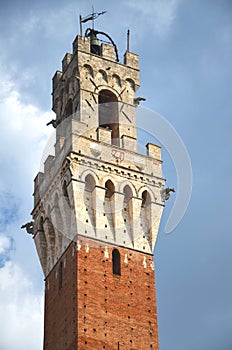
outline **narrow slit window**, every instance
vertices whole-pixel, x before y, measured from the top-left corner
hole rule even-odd
[[[118,250],[116,249],[114,249],[112,253],[112,264],[113,274],[116,275],[121,275],[121,269],[120,258],[120,254]]]
[[[63,263],[61,260],[59,267],[59,289],[61,289],[63,284]]]

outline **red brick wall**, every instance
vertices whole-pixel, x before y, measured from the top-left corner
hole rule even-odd
[[[106,247],[110,258],[105,257],[105,244],[96,242],[79,237],[79,249],[76,254],[75,243],[71,245],[61,259],[65,264],[63,271],[63,285],[59,291],[59,261],[48,277],[46,283],[50,288],[46,287],[45,322],[45,350],[67,349],[78,350],[87,349],[96,350],[100,349],[117,350],[142,349],[140,350],[153,349],[158,350],[158,334],[155,291],[154,272],[152,267],[153,256],[124,248],[117,248],[121,255],[121,276],[112,274],[112,251],[115,247],[110,246]],[[128,263],[123,262],[127,254]],[[146,260],[146,269],[144,265],[144,256]]]
[[[45,294],[45,312],[44,347],[45,350],[73,350],[77,349],[77,331],[76,333],[77,325],[77,283],[76,244],[72,243],[63,256],[57,263],[49,275],[46,279]],[[61,260],[63,265],[62,282],[62,288],[59,287],[59,266]]]

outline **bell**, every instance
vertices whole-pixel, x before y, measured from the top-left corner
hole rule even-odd
[[[94,34],[92,34],[91,37],[91,45],[98,46],[99,46],[99,41],[96,35]]]
[[[94,32],[93,30],[90,36],[90,40],[91,46],[90,44],[91,48],[91,52],[95,54],[100,55],[100,48],[99,41],[95,33]]]

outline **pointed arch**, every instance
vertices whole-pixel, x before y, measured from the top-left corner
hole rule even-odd
[[[118,101],[117,96],[111,91],[107,89],[104,89],[99,92],[98,101],[99,124],[99,126],[111,130],[111,141],[113,145],[119,146],[120,142],[119,141],[119,124]]]
[[[85,191],[92,192],[94,189],[96,185],[94,177],[93,178],[92,174],[88,174],[87,176],[86,174],[85,181]]]
[[[121,87],[121,81],[120,77],[116,74],[113,74],[112,78],[113,80],[113,84],[117,84],[116,85]]]
[[[107,180],[105,184],[106,191],[105,194],[105,198],[110,199],[111,199],[111,198],[115,191],[115,187],[112,181],[111,180]]]
[[[107,73],[102,69],[99,70],[100,76],[105,82],[109,82],[108,81]]]
[[[130,201],[133,196],[133,193],[131,188],[128,184],[124,187],[123,191],[124,195],[124,203],[126,204]]]
[[[133,184],[130,182],[126,180],[127,181],[123,181],[120,185],[119,188],[119,192],[123,193],[124,191],[125,186],[129,186],[132,192],[133,196],[133,197],[137,197],[137,192]]]
[[[93,78],[94,77],[93,68],[89,65],[88,64],[84,64],[83,69],[84,67],[85,75],[86,78],[89,76]]]
[[[138,197],[142,199],[142,193],[145,191],[147,191],[149,194],[151,198],[151,201],[154,202],[156,201],[156,199],[155,195],[152,190],[148,187],[146,186],[142,186],[138,191]]]
[[[98,185],[99,179],[98,175],[93,171],[91,169],[87,169],[83,171],[80,176],[80,180],[84,182],[85,182],[86,177],[89,175],[91,175],[94,179],[96,185]]]
[[[126,81],[128,87],[134,91],[135,91],[135,83],[133,79],[129,78],[127,78]]]
[[[67,117],[73,114],[73,100],[70,98],[69,98],[65,107],[65,113],[64,111],[65,117]]]
[[[150,193],[146,190],[145,189],[142,193],[142,206],[145,207],[146,207],[151,204],[151,197]]]

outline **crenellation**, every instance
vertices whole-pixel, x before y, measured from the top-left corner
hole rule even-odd
[[[101,46],[101,54],[102,58],[104,58],[114,61],[115,59],[115,51],[114,46],[110,44],[102,43]]]
[[[73,42],[73,54],[78,53],[76,52],[81,52],[90,53],[90,42],[89,38],[78,35],[77,35],[74,41]]]
[[[138,55],[134,53],[127,51],[126,51],[124,55],[124,64],[128,66],[129,67],[133,68],[137,70],[139,69]]]
[[[147,156],[151,157],[157,160],[157,161],[161,161],[161,147],[157,145],[150,143],[149,142],[146,146],[147,150]]]
[[[55,75],[54,75],[52,80],[53,82],[53,91],[55,90],[58,84],[62,77],[62,72],[60,71],[56,71]]]
[[[72,57],[73,57],[71,53],[66,53],[62,61],[62,72],[64,73],[67,67],[70,63],[72,59]]]

